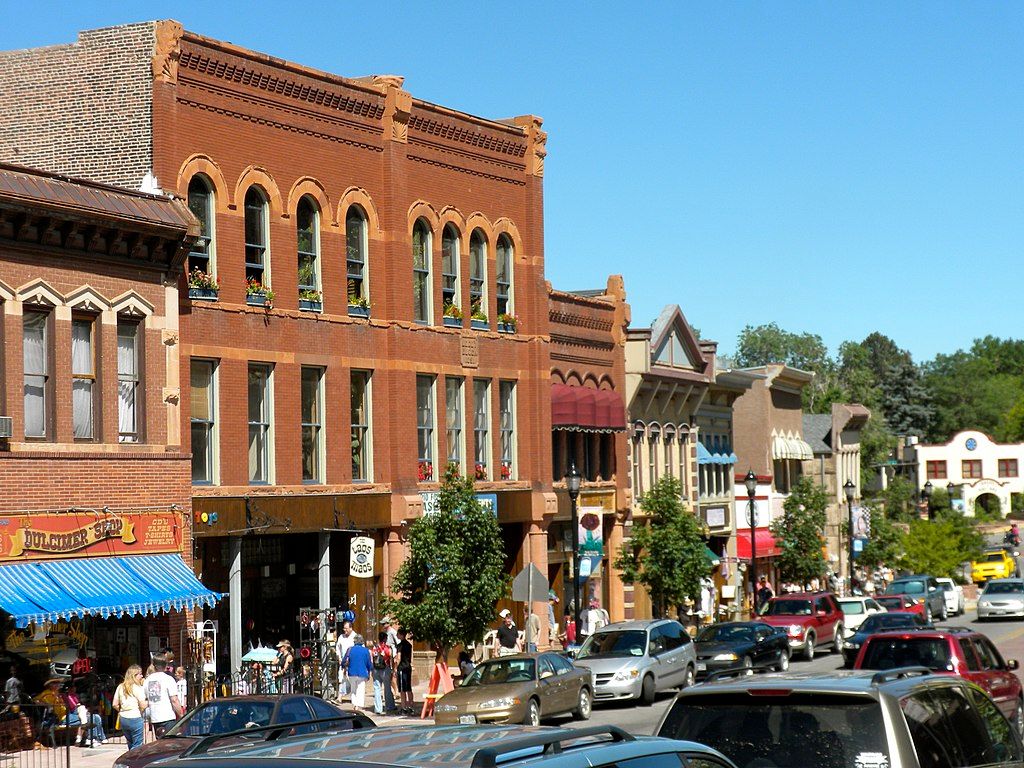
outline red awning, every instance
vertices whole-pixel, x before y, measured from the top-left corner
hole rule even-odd
[[[557,383],[552,385],[552,427],[558,429],[576,429],[592,431],[619,431],[625,429],[625,406],[620,394],[610,390],[600,390]]]
[[[771,532],[766,528],[757,528],[756,533],[756,551],[757,559],[772,557],[779,554],[780,550]],[[751,541],[749,529],[737,531],[737,557],[741,560],[751,560]]]

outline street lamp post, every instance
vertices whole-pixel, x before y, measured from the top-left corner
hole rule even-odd
[[[752,597],[751,603],[755,616],[757,609],[757,589],[756,536],[756,515],[755,498],[757,487],[757,476],[749,469],[743,481],[747,492],[748,502],[747,520],[750,527],[751,557],[751,571]]]
[[[854,540],[855,536],[853,512],[853,503],[855,492],[855,487],[851,480],[848,478],[843,487],[848,507],[849,548],[848,555],[848,565],[850,594],[853,595],[853,589],[855,572],[854,565]]]
[[[953,494],[956,488],[955,484],[951,480],[946,486],[949,509],[952,510],[954,505],[952,503],[953,499]]]
[[[922,489],[921,494],[926,504],[927,515],[929,520],[933,519],[933,515],[930,506],[930,500],[934,487],[931,481],[928,479]]]
[[[580,636],[581,628],[580,619],[581,615],[579,566],[579,548],[578,509],[577,505],[582,478],[573,461],[565,477],[565,482],[571,504],[571,524],[573,595],[573,614],[577,643]]]

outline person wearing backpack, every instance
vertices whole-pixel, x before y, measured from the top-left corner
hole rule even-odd
[[[386,692],[390,692],[393,669],[394,658],[388,642],[388,633],[381,631],[378,636],[378,643],[371,649],[372,673],[374,696],[374,712],[379,715],[385,714]]]

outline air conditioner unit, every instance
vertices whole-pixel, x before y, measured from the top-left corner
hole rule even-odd
[[[13,438],[13,422],[12,417],[0,416],[0,439],[5,438]]]

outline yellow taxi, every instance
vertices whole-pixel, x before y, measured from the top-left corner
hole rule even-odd
[[[1000,578],[1010,578],[1016,574],[1016,562],[1004,549],[992,549],[985,551],[982,559],[972,562],[972,579],[975,583],[982,584],[991,579]]]

